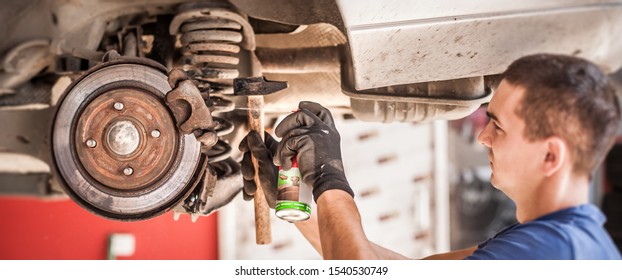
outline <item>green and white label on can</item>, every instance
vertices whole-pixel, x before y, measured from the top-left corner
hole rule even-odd
[[[292,168],[288,170],[283,170],[279,167],[278,181],[277,203],[275,209],[276,216],[282,219],[290,222],[303,221],[309,219],[311,214],[311,208],[307,201],[310,200],[310,190],[309,190],[301,184],[301,174],[296,162],[295,157],[292,162]]]

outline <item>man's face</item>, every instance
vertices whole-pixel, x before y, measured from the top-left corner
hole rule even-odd
[[[527,194],[529,190],[535,187],[540,177],[539,170],[539,164],[545,159],[541,157],[543,145],[539,141],[531,142],[524,138],[525,121],[515,114],[516,109],[521,103],[525,90],[521,87],[512,85],[503,80],[489,103],[487,113],[490,119],[484,130],[479,134],[478,141],[489,148],[489,158],[492,171],[491,180],[492,185],[501,190],[512,199],[516,199],[518,195]]]

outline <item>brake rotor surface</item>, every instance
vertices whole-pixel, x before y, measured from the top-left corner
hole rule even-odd
[[[154,65],[132,60],[107,63],[91,71],[69,87],[58,107],[52,129],[52,146],[55,165],[68,193],[81,205],[91,211],[108,218],[130,220],[149,218],[168,210],[188,195],[196,180],[195,172],[200,161],[200,144],[193,135],[182,135],[177,131],[173,117],[163,101],[165,95],[170,89],[164,69]]]

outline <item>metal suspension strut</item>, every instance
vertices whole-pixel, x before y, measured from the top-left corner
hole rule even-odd
[[[221,8],[201,8],[182,12],[173,19],[169,30],[171,34],[180,35],[183,57],[181,61],[182,68],[187,74],[194,81],[212,114],[222,113],[232,111],[235,107],[234,103],[225,97],[233,92],[233,79],[240,77],[240,54],[242,50],[252,51],[255,47],[253,30],[246,19],[233,11]],[[206,214],[211,211],[209,205],[199,205],[205,194],[213,192],[216,176],[219,183],[230,174],[239,172],[239,165],[230,156],[231,146],[219,138],[233,131],[233,123],[223,118],[212,116],[213,121],[216,125],[215,130],[219,139],[215,145],[203,152],[207,154],[209,164],[212,169],[212,174],[206,174],[206,185],[202,188],[197,188],[197,192],[185,201],[184,206],[186,212]]]
[[[229,20],[217,18],[208,18],[185,23],[181,27],[182,34],[180,39],[183,47],[185,70],[191,73],[191,76],[204,84],[208,83],[211,88],[211,93],[233,93],[230,81],[240,76],[237,67],[239,63],[239,58],[234,56],[240,52],[240,48],[238,44],[242,41],[242,35],[239,31],[241,25],[235,22]]]
[[[252,28],[246,19],[239,14],[230,10],[221,8],[201,8],[180,13],[172,21],[170,27],[170,33],[180,35],[183,56],[182,60],[183,68],[188,74],[190,78],[197,82],[204,98],[208,98],[207,103],[213,113],[221,113],[230,111],[234,109],[234,104],[224,96],[233,93],[233,79],[240,77],[240,53],[242,49],[249,50],[254,50],[255,46]],[[227,158],[231,148],[223,141],[219,141],[208,153],[211,163]],[[222,118],[214,117],[214,121],[218,124],[216,130],[219,136],[225,135],[233,131],[233,124]]]

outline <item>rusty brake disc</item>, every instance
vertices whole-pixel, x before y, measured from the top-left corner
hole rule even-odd
[[[201,174],[200,166],[202,161],[200,143],[193,134],[178,133],[174,117],[164,102],[165,94],[171,90],[164,68],[149,61],[120,59],[99,66],[83,76],[68,88],[58,106],[52,128],[52,152],[56,170],[68,194],[82,206],[97,214],[108,218],[124,220],[134,220],[150,218],[170,209],[185,198],[196,184]]]

